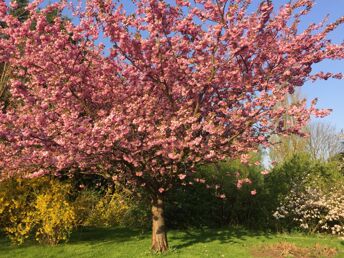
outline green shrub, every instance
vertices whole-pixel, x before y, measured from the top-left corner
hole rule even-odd
[[[120,224],[123,226],[131,228],[146,230],[151,228],[151,222],[152,218],[151,211],[151,207],[150,200],[149,200],[142,195],[140,195],[135,197],[133,196],[131,197],[129,201],[130,201],[129,209],[127,211],[124,215]]]
[[[95,226],[108,227],[121,225],[124,217],[130,208],[130,200],[131,198],[129,194],[122,190],[117,189],[115,190],[109,189],[104,196],[100,198],[94,207],[91,211],[89,217],[86,219],[85,224]]]
[[[101,194],[96,191],[87,189],[85,190],[79,191],[76,193],[76,197],[73,203],[75,209],[77,221],[77,225],[82,226],[90,226],[91,222],[90,216],[95,216],[91,213],[95,213],[95,209],[98,203],[102,197]]]
[[[145,198],[141,196],[133,196],[131,192],[118,185],[115,187],[110,187],[105,191],[105,195],[94,190],[85,190],[78,192],[74,204],[77,220],[78,218],[78,225],[86,226],[103,227],[121,226],[133,228],[147,229],[150,225],[151,221],[150,206]]]
[[[280,220],[276,220],[273,215],[282,202],[295,186],[302,186],[304,190],[307,187],[315,186],[327,195],[327,193],[331,193],[330,187],[334,186],[336,182],[340,182],[344,178],[338,168],[338,163],[313,160],[308,154],[299,154],[293,156],[287,160],[273,168],[268,175],[263,176],[261,173],[263,169],[260,165],[246,166],[237,161],[224,162],[202,167],[195,173],[195,178],[201,178],[206,180],[206,184],[193,183],[192,185],[177,188],[167,193],[166,208],[166,215],[169,228],[170,227],[209,226],[213,227],[217,226],[238,225],[255,229],[272,230],[281,229],[286,230],[297,229],[300,227],[293,222]],[[252,184],[245,184],[238,190],[237,183],[240,178],[251,178]],[[251,190],[256,189],[256,194],[252,197]],[[222,194],[226,195],[225,200],[218,197]],[[333,206],[333,199],[327,201]],[[214,190],[214,185],[222,186]],[[213,187],[207,188],[205,184],[209,185]]]
[[[252,165],[250,166],[241,164],[240,161],[234,160],[201,167],[194,175],[195,181],[192,185],[182,186],[167,193],[166,208],[166,215],[169,226],[175,228],[193,226],[197,227],[202,226],[206,226],[215,227],[229,225],[242,225],[253,228],[257,228],[263,226],[261,221],[266,216],[264,211],[259,204],[264,187],[264,179],[261,173],[262,167],[258,165]],[[250,178],[252,182],[247,184],[243,184],[240,190],[237,186],[238,180],[246,178]],[[205,179],[205,183],[197,183],[197,178]],[[253,196],[251,192],[256,190],[257,194]],[[224,199],[220,198],[225,195]]]
[[[305,154],[298,154],[276,167],[271,174],[266,179],[266,187],[271,201],[268,207],[278,220],[274,220],[275,226],[280,229],[285,230],[300,229],[309,232],[331,232],[334,225],[343,225],[343,199],[339,198],[333,196],[339,196],[344,182],[344,178],[335,162],[328,162],[315,160]]]

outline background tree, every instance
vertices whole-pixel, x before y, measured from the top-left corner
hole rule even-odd
[[[307,144],[307,139],[303,137],[307,130],[306,125],[302,130],[302,135],[298,134],[280,135],[275,134],[270,137],[271,146],[268,150],[268,156],[272,162],[276,163],[280,163],[292,157],[297,153],[306,152]],[[275,109],[276,108],[284,107],[286,110],[290,109],[296,103],[302,101],[302,99],[300,90],[296,90],[291,94],[288,93],[282,101],[276,105]],[[283,124],[287,127],[294,126],[298,123],[293,116],[289,116],[286,111],[283,118]]]
[[[273,136],[273,146],[269,150],[269,157],[273,162],[278,163],[282,162],[287,159],[291,158],[294,154],[307,153],[314,159],[327,160],[343,152],[343,145],[341,141],[340,133],[338,133],[335,127],[330,124],[325,122],[321,122],[317,121],[311,123],[304,128],[304,133],[307,134],[307,137],[301,137],[297,135],[282,136]]]
[[[328,123],[321,121],[317,121],[313,122],[310,122],[302,129],[303,135],[271,135],[270,141],[272,145],[268,150],[268,157],[275,163],[280,163],[291,158],[296,154],[305,153],[309,153],[313,159],[318,159],[327,160],[335,155],[340,153],[343,151],[343,147],[341,138],[341,134],[337,131],[335,127]],[[303,100],[300,90],[296,90],[295,92],[286,95],[284,100],[276,106],[276,108],[283,106],[288,110],[295,103],[297,103]],[[297,122],[294,117],[290,116],[286,112],[283,123],[287,126],[294,126]]]
[[[328,123],[322,122],[312,122],[308,127],[309,134],[309,138],[307,141],[307,149],[314,159],[319,159],[326,160],[342,152],[343,150],[343,145],[342,145],[340,133],[337,132],[335,127]]]
[[[342,78],[341,74],[322,73],[311,74],[312,65],[326,59],[343,59],[344,46],[334,44],[326,39],[327,34],[344,22],[343,18],[329,25],[311,25],[301,33],[297,28],[301,17],[309,12],[314,3],[309,0],[299,0],[286,4],[274,13],[271,1],[263,1],[255,12],[247,11],[250,5],[248,0],[217,1],[199,0],[193,2],[177,0],[173,6],[166,1],[150,0],[134,1],[135,13],[127,13],[119,3],[111,1],[89,1],[85,8],[74,8],[74,16],[79,18],[78,24],[55,17],[53,22],[47,21],[47,14],[54,10],[61,11],[69,6],[63,1],[48,5],[37,12],[40,1],[34,1],[28,5],[29,18],[22,22],[8,12],[4,0],[0,1],[0,14],[7,26],[0,31],[9,37],[0,39],[0,62],[9,62],[13,75],[10,81],[11,95],[19,104],[0,115],[0,145],[2,176],[20,175],[33,177],[48,174],[60,175],[82,173],[101,174],[133,189],[143,189],[152,201],[152,250],[164,251],[168,248],[164,217],[164,196],[168,190],[187,181],[193,174],[197,166],[240,156],[242,163],[248,162],[247,152],[255,150],[259,145],[268,145],[268,136],[272,134],[301,134],[311,115],[324,116],[329,111],[316,109],[314,100],[308,109],[305,101],[300,101],[287,108],[282,106],[275,108],[285,96],[308,80]],[[286,127],[284,117],[285,112],[297,122]],[[110,42],[106,48],[98,42],[101,35]]]

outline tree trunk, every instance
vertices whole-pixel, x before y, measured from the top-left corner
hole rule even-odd
[[[164,216],[164,209],[163,202],[162,198],[159,196],[152,200],[152,215],[153,219],[152,222],[152,242],[151,249],[156,252],[164,252],[168,250],[168,245],[166,232]]]

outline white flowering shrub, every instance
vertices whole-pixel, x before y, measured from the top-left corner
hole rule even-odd
[[[319,187],[313,187],[309,186],[305,187],[294,187],[281,203],[273,215],[277,219],[286,221],[307,231],[312,233],[319,232],[329,233],[335,235],[344,235],[344,187],[340,184],[339,186],[324,190]]]

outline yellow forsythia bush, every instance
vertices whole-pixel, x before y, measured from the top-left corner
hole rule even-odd
[[[40,185],[34,179],[29,185],[27,180],[19,179],[9,179],[0,183],[0,227],[7,235],[13,243],[18,244],[22,244],[26,238],[28,238],[32,229],[34,226],[34,207],[35,195],[33,190]]]
[[[70,186],[53,179],[42,177],[43,178],[27,179],[18,178],[16,179],[9,179],[0,183],[0,227],[11,240],[14,244],[21,244],[33,233],[38,241],[50,244],[56,244],[61,241],[67,239],[75,224],[75,213],[73,208],[67,198],[70,190]]]
[[[42,193],[38,194],[35,204],[35,222],[37,229],[36,234],[36,240],[40,242],[53,245],[57,244],[61,241],[66,241],[69,237],[76,223],[76,218],[73,206],[67,201],[66,196],[68,196],[70,189],[69,185],[64,185],[55,181],[51,182],[51,186],[49,190]]]

